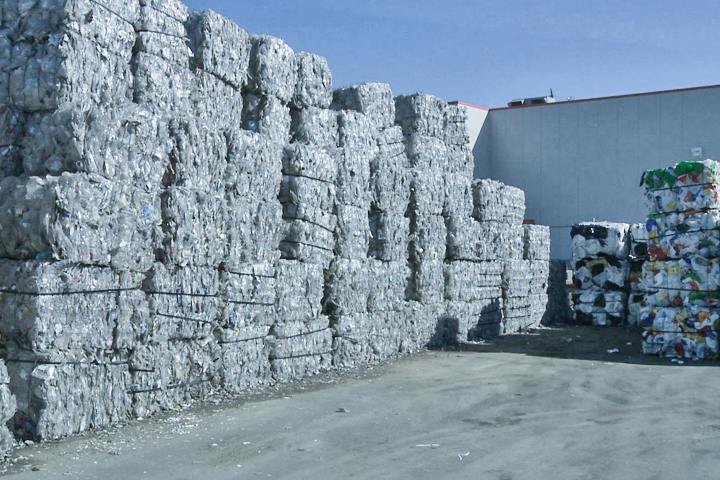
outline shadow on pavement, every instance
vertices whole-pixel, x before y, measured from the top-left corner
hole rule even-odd
[[[533,356],[563,359],[575,359],[616,363],[667,366],[720,366],[720,362],[711,360],[696,361],[684,359],[682,365],[668,358],[642,354],[642,338],[640,329],[616,327],[567,326],[561,327],[540,328],[525,334],[504,335],[482,343],[462,343],[445,347],[445,350],[484,353],[513,353]],[[615,349],[619,350],[610,354],[609,350]]]

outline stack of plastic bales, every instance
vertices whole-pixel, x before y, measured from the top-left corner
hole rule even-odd
[[[647,306],[641,309],[640,322],[645,329],[643,347],[645,353],[692,358],[712,358],[717,356],[718,350],[717,332],[720,327],[720,266],[718,262],[720,255],[720,202],[718,198],[718,185],[720,181],[720,164],[711,160],[681,162],[669,168],[646,171],[644,175],[645,194],[650,214],[646,223],[649,260],[643,266],[643,285],[647,292]]]
[[[443,212],[445,201],[444,179],[448,169],[448,154],[445,142],[445,121],[448,105],[438,98],[431,95],[418,93],[410,95],[402,95],[395,98],[395,123],[402,128],[409,168],[410,190],[410,200],[407,212],[410,222],[409,266],[411,270],[406,296],[408,303],[406,310],[408,314],[403,336],[405,344],[423,346],[438,333],[444,337],[444,331],[436,332],[444,314],[444,262],[446,255],[447,232]],[[436,338],[435,342],[442,342],[443,338]]]
[[[395,105],[390,85],[380,83],[364,83],[334,90],[333,108],[339,111],[340,137],[343,153],[338,178],[336,256],[327,278],[325,305],[326,312],[331,315],[336,337],[334,341],[334,361],[337,366],[374,362],[398,352],[402,348],[398,343],[399,317],[403,309],[408,272],[406,264],[408,252],[409,220],[404,216],[409,197],[409,186],[401,127],[394,127]]]
[[[476,259],[483,261],[497,261],[501,263],[502,302],[498,302],[503,312],[502,324],[490,329],[492,333],[514,333],[522,330],[531,325],[532,306],[529,302],[531,273],[523,259],[524,233],[522,225],[525,209],[524,191],[493,180],[482,179],[473,181],[473,218],[477,221],[471,224],[475,227],[469,231],[476,243],[475,250]]]
[[[530,224],[523,226],[524,233],[523,244],[523,260],[526,269],[529,273],[529,288],[530,322],[525,328],[535,328],[539,326],[547,309],[548,301],[548,287],[550,268],[550,230],[548,226]]]
[[[571,231],[573,263],[573,279],[576,290],[573,299],[576,323],[594,325],[620,325],[625,323],[627,312],[627,289],[630,269],[628,257],[629,249],[628,233],[630,225],[621,223],[585,222],[574,226]]]
[[[445,327],[452,339],[460,342],[492,337],[502,332],[502,262],[484,249],[488,240],[482,231],[483,225],[474,217],[472,156],[467,131],[465,106],[449,106],[446,112],[445,140],[447,151],[447,171],[444,184],[445,194],[442,213],[444,217],[447,230],[447,250],[444,268],[446,312]]]
[[[137,332],[149,317],[147,301],[140,287],[161,243],[159,190],[168,160],[167,133],[154,113],[133,103],[135,86],[134,59],[155,47],[138,32],[147,11],[137,2],[106,1],[92,3],[72,2],[3,3],[0,41],[7,50],[0,60],[3,162],[0,192],[2,294],[0,298],[1,321],[9,383],[19,402],[13,428],[22,435],[38,438],[51,438],[118,421],[131,410],[129,356],[139,343]]]
[[[648,238],[645,223],[638,223],[631,226],[629,232],[629,239],[630,243],[629,252],[630,267],[629,282],[628,314],[627,318],[629,326],[640,326],[640,310],[647,305],[646,298],[646,292],[643,280],[643,265],[648,259]]]
[[[321,304],[324,292],[324,270],[332,262],[335,243],[334,234],[338,221],[335,209],[336,186],[338,165],[338,136],[337,113],[329,109],[332,99],[332,77],[325,58],[302,52],[295,54],[277,39],[264,36],[253,39],[254,53],[262,58],[255,75],[265,86],[257,89],[255,95],[264,95],[256,122],[259,130],[272,128],[276,142],[292,141],[284,150],[282,164],[283,179],[279,198],[282,203],[285,229],[280,245],[282,256],[277,272],[276,321],[271,330],[268,344],[274,378],[284,382],[331,366],[332,335],[328,317],[323,314]],[[268,98],[266,93],[272,89],[277,100]],[[287,121],[284,111],[283,102],[287,102]],[[286,68],[291,61],[294,68]],[[291,81],[296,87],[290,91]]]
[[[3,459],[10,451],[13,446],[14,442],[13,436],[7,424],[13,417],[17,410],[17,405],[16,398],[11,391],[9,384],[10,380],[4,361],[0,359],[0,459]]]

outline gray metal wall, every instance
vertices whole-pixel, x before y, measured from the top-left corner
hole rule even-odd
[[[570,258],[570,228],[574,223],[596,219],[633,223],[643,221],[646,212],[639,182],[644,169],[668,166],[691,157],[691,147],[703,147],[703,158],[720,159],[720,86],[700,89],[585,101],[569,102],[522,108],[491,110],[486,121],[475,149],[478,153],[487,152],[487,163],[476,157],[476,176],[486,176],[525,189],[527,207],[526,218],[552,227],[552,258]]]

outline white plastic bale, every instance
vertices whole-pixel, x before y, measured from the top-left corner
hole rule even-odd
[[[161,11],[149,6],[141,6],[139,12],[138,19],[135,23],[134,27],[139,32],[152,32],[179,38],[183,38],[187,36],[188,32],[186,28],[186,23],[168,15]]]
[[[0,458],[5,458],[10,452],[14,445],[14,439],[6,423],[13,418],[17,410],[17,403],[15,395],[13,395],[8,384],[10,380],[4,360],[0,360],[0,451]]]
[[[330,149],[337,148],[339,141],[337,115],[337,111],[316,107],[307,107],[300,109],[291,109],[291,132],[292,142],[322,147]]]
[[[470,141],[467,124],[467,107],[459,105],[448,105],[445,112],[444,123],[444,129],[445,133],[444,138],[445,143],[449,145],[467,145]]]
[[[332,347],[333,331],[329,327],[329,320],[321,317],[318,321],[308,324],[303,322],[295,323],[280,323],[273,326],[268,337],[266,337],[266,344],[271,360],[295,358],[304,356],[319,355],[331,353]]]
[[[282,160],[283,148],[272,143],[269,138],[259,134],[242,130],[238,128],[233,128],[226,133],[227,145],[227,165],[225,169],[224,187],[227,195],[260,202],[265,201],[275,200],[279,192],[282,176]]]
[[[237,89],[241,89],[247,84],[247,79],[250,55],[250,40],[248,34],[231,20],[208,9],[201,13],[193,11],[188,21],[188,33],[192,50],[194,54],[194,61],[197,67],[223,80]]]
[[[459,217],[451,217],[446,221],[448,234],[447,239],[448,258],[452,260],[488,261],[512,259],[521,259],[523,251],[523,231],[520,225],[511,225],[493,222],[478,222],[471,218]]]
[[[325,294],[323,299],[324,313],[328,315],[339,316],[356,313],[367,312],[371,278],[371,266],[369,262],[360,260],[352,260],[336,258],[325,272]]]
[[[502,333],[502,300],[498,298],[481,299],[471,302],[446,302],[443,318],[445,331],[443,332],[445,343],[461,343],[492,338]]]
[[[158,198],[132,188],[89,175],[65,173],[58,177],[9,177],[0,182],[0,223],[3,227],[0,231],[0,256],[15,259],[50,259],[67,260],[77,263],[111,266],[119,270],[147,271],[154,260],[154,251],[158,246],[162,235],[159,226],[161,212]]]
[[[19,176],[23,173],[22,162],[22,152],[20,147],[14,146],[0,146],[0,180],[7,177]]]
[[[259,201],[236,197],[229,202],[228,210],[224,216],[227,235],[227,252],[224,262],[225,267],[232,271],[238,264],[257,263],[272,263],[280,258],[279,245],[285,231],[285,227],[282,216],[283,212],[282,206],[277,200]]]
[[[407,209],[410,199],[412,177],[410,171],[404,167],[402,162],[405,155],[401,154],[396,158],[387,158],[377,159],[371,163],[371,174],[369,183],[371,195],[371,207],[376,210],[380,211],[391,212],[401,215],[403,215]]]
[[[302,379],[303,377],[310,376],[329,370],[332,366],[332,352],[326,354],[305,356],[271,360],[271,364],[272,378],[279,383],[285,383]]]
[[[2,335],[14,342],[18,348],[44,355],[61,354],[68,358],[102,357],[105,350],[120,350],[133,348],[135,344],[134,327],[148,317],[148,307],[144,293],[138,289],[144,277],[140,274],[115,271],[109,268],[79,266],[65,262],[46,262],[2,260],[0,266],[3,274],[0,286],[0,317],[2,321],[0,328]]]
[[[370,203],[372,196],[370,189],[370,162],[374,156],[373,152],[351,148],[341,148],[339,151],[338,163],[337,186],[336,197],[339,204],[352,206],[369,209]]]
[[[222,332],[222,340],[233,341],[235,330],[241,330],[246,327],[257,326],[269,326],[275,323],[279,320],[275,310],[275,304],[269,306],[256,303],[248,303],[232,301],[224,301],[220,315],[220,324],[222,328],[219,330],[215,330],[215,333]]]
[[[313,145],[306,145],[298,143],[294,143],[285,147],[282,160],[282,170],[285,175],[300,176],[323,181],[329,183],[335,183],[338,173],[339,151],[334,149],[329,150]]]
[[[191,117],[173,119],[170,125],[172,148],[170,152],[170,168],[165,182],[169,185],[202,190],[210,194],[224,194],[220,191],[224,186],[228,153],[228,146],[226,136],[210,123]]]
[[[38,440],[51,440],[96,428],[109,426],[126,419],[131,408],[131,398],[128,393],[130,378],[127,364],[34,364],[29,358],[22,361],[8,361],[8,369],[11,389],[16,395],[18,408],[12,424],[17,435]]]
[[[131,414],[138,417],[144,417],[179,405],[193,398],[202,398],[216,372],[215,360],[218,356],[217,347],[209,338],[201,341],[189,341],[185,340],[166,342],[156,345],[148,345],[140,347],[134,351],[129,360],[129,369],[131,373],[129,392],[132,399],[132,407]]]
[[[449,172],[464,176],[468,178],[472,179],[474,175],[475,160],[470,144],[466,145],[447,145],[447,154],[448,168]]]
[[[477,179],[473,181],[473,194],[474,208],[473,217],[477,220],[483,222],[492,221],[514,225],[521,225],[524,217],[525,209],[525,196],[524,191],[518,188],[509,186],[497,181],[485,179]]]
[[[411,241],[410,242],[409,255],[410,261],[415,263],[424,261],[441,262],[445,259],[446,253],[446,245],[447,233],[445,221],[440,215],[419,215],[411,217],[410,222]]]
[[[8,83],[9,100],[12,105],[21,110],[30,112],[52,110],[68,103],[90,102],[107,108],[132,100],[134,78],[129,61],[76,34],[67,33],[54,35],[43,42],[20,41],[14,44],[10,55]]]
[[[550,231],[548,226],[536,225],[523,225],[524,233],[524,253],[523,258],[527,260],[540,260],[549,261],[550,257]]]
[[[333,328],[335,335],[333,342],[333,365],[337,367],[351,367],[359,365],[375,363],[398,352],[398,347],[392,331],[387,322],[387,316],[384,312],[373,315],[362,313],[343,316],[333,320]]]
[[[448,170],[448,155],[447,148],[443,141],[437,138],[426,136],[419,134],[413,134],[406,139],[406,151],[410,166],[423,172],[438,171],[444,172]]]
[[[252,35],[250,39],[251,45],[247,87],[250,92],[260,95],[277,97],[285,104],[291,101],[295,92],[297,81],[297,74],[294,51],[280,39],[267,35]]]
[[[281,259],[295,260],[318,265],[324,268],[328,266],[334,257],[333,250],[326,248],[310,244],[286,241],[284,239],[280,244]]]
[[[322,266],[290,260],[281,260],[277,262],[276,281],[277,292],[276,303],[276,310],[279,318],[286,322],[307,321],[318,317],[323,309],[321,303],[324,293],[324,276]]]
[[[278,198],[280,202],[284,204],[289,203],[296,205],[301,205],[306,204],[313,205],[327,212],[332,212],[335,204],[337,187],[333,183],[302,176],[284,174]]]
[[[141,31],[138,34],[135,50],[140,53],[156,56],[180,68],[191,68],[191,62],[192,52],[185,38],[158,32]]]
[[[335,231],[335,241],[334,246],[336,256],[342,258],[364,260],[367,258],[371,233],[368,211],[367,209],[339,204],[336,206],[337,224]]]
[[[392,127],[395,121],[395,104],[390,86],[385,83],[363,83],[347,87],[339,88],[333,91],[333,100],[334,108],[338,109],[353,110],[365,114],[372,120],[374,124],[381,128]]]
[[[157,115],[146,109],[131,104],[109,114],[96,107],[68,105],[49,113],[35,113],[28,116],[22,143],[23,167],[25,173],[33,175],[58,174],[65,172],[83,172],[101,175],[106,178],[150,192],[155,192],[160,188],[169,160],[170,141],[167,118]]]
[[[162,195],[163,230],[164,234],[162,257],[163,261],[176,265],[218,266],[226,258],[229,245],[227,203],[222,193],[214,195],[203,189],[176,187],[169,187]]]
[[[270,330],[270,326],[249,326],[223,333],[218,341],[220,350],[217,371],[217,376],[212,380],[227,392],[238,393],[262,385],[270,383],[271,372],[269,358],[265,340]]]
[[[376,260],[369,260],[369,276],[370,280],[369,284],[368,301],[367,303],[369,312],[386,312],[402,310],[405,300],[405,291],[411,272],[405,261],[384,262]]]
[[[24,134],[25,125],[27,118],[27,114],[13,107],[9,106],[6,98],[0,98],[0,146],[7,147],[19,146]],[[4,96],[0,90],[0,97]],[[0,76],[3,74],[0,71]],[[1,83],[0,88],[2,88]]]
[[[395,123],[402,127],[404,135],[408,136],[414,133],[444,139],[445,133],[445,113],[447,109],[447,103],[438,98],[431,95],[420,93],[409,94],[395,97]]]
[[[488,298],[500,298],[502,294],[501,286],[502,282],[501,272],[503,266],[498,262],[464,262],[457,262],[445,263],[444,267],[445,289],[445,299],[457,302],[472,302],[476,300]]]
[[[300,244],[327,250],[332,250],[335,246],[335,237],[333,232],[312,223],[301,220],[293,219],[295,220],[285,220],[285,233],[282,242],[292,244]]]
[[[0,104],[3,109],[4,117],[8,114],[4,111],[11,105],[10,94],[10,83],[11,59],[13,47],[13,42],[7,34],[7,31],[0,31]],[[7,118],[3,118],[3,126],[10,123]]]
[[[335,232],[336,227],[338,223],[338,219],[336,215],[325,211],[309,203],[302,203],[298,205],[286,202],[283,206],[283,219],[288,220],[302,220],[313,224],[331,233]]]
[[[376,139],[378,147],[378,159],[393,159],[400,155],[404,155],[405,151],[405,147],[404,138],[401,127],[397,126],[390,126],[378,129]],[[397,164],[399,165],[403,165],[407,162],[406,158]],[[377,170],[373,169],[373,173]]]
[[[294,57],[297,73],[297,82],[294,94],[290,104],[295,108],[303,109],[314,107],[328,108],[333,100],[332,79],[332,74],[325,58],[312,53],[302,52],[297,52]]]
[[[378,148],[376,137],[378,136],[378,127],[368,115],[351,110],[341,110],[337,112],[339,143],[341,147],[355,151],[363,151],[372,158],[377,154]]]
[[[134,84],[133,101],[138,104],[147,106],[159,112],[168,113],[191,111],[191,104],[190,100],[194,82],[194,75],[187,66],[181,66],[167,61],[155,55],[139,52],[134,56],[132,64],[132,72],[135,80]]]
[[[243,97],[240,89],[236,88],[211,74],[201,70],[195,70],[190,98],[191,114],[196,117],[215,126],[220,130],[227,131],[239,128],[243,109]]]
[[[271,305],[275,306],[276,300],[275,269],[271,264],[246,264],[248,265],[237,266],[233,272],[228,271],[224,271],[220,273],[221,293],[225,301],[249,304],[255,304],[264,306]]]
[[[410,219],[406,217],[401,213],[393,213],[371,212],[369,216],[369,224],[371,236],[369,241],[368,250],[368,256],[387,262],[402,261],[408,260],[410,235]]]
[[[132,23],[138,16],[139,5],[137,1],[122,2],[113,0],[107,1],[75,0],[58,0],[44,1],[33,0],[29,1],[3,1],[2,29],[15,41],[25,40],[42,41],[53,35],[68,32],[78,34],[128,60],[131,56],[136,37],[136,33]]]
[[[471,217],[473,209],[472,185],[472,178],[461,174],[450,173],[446,173],[444,177],[444,202],[442,214],[446,217]]]
[[[427,305],[432,304],[438,304],[442,303],[444,296],[444,268],[442,260],[425,260],[411,265],[411,272],[410,281],[408,285],[408,295],[411,299]]]
[[[411,212],[416,215],[441,215],[445,201],[444,194],[444,181],[442,172],[438,170],[421,171],[417,169],[410,170],[411,177],[410,194],[410,208]]]
[[[182,23],[187,22],[189,13],[188,8],[184,3],[179,0],[139,0],[140,6],[143,7],[150,7]],[[116,2],[120,0],[112,0]]]
[[[243,99],[242,128],[268,136],[275,143],[283,145],[289,142],[291,137],[290,132],[292,120],[289,107],[283,104],[281,100],[273,96],[261,96],[253,94],[244,94]]]

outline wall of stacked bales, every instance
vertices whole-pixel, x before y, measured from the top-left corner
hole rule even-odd
[[[549,254],[548,228],[523,226],[524,192],[490,180],[475,180],[464,111],[425,93],[395,97],[387,84],[363,84],[334,90],[326,59],[310,53],[295,52],[278,38],[248,34],[230,20],[210,11],[190,13],[182,3],[171,0],[71,0],[46,3],[3,2],[1,11],[0,62],[0,329],[8,375],[0,375],[0,416],[18,436],[51,439],[116,422],[129,416],[146,416],[217,389],[233,392],[295,379],[327,369],[369,363],[434,344],[478,339],[537,326],[544,310]],[[0,447],[5,448],[8,432],[1,427]]]

